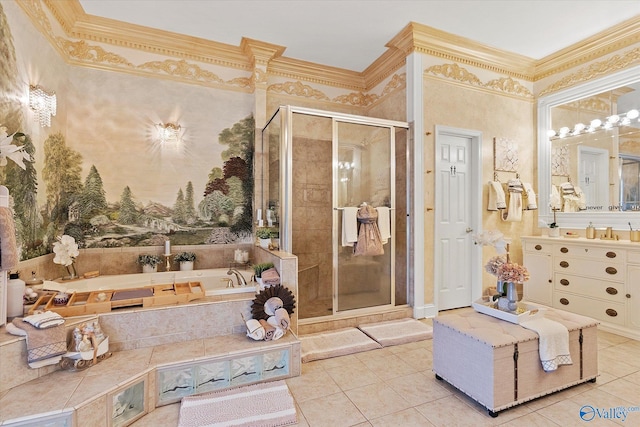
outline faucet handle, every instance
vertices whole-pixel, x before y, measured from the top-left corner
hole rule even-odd
[[[220,281],[225,282],[226,280],[227,284],[226,288],[234,288],[233,280],[230,278],[221,278]]]

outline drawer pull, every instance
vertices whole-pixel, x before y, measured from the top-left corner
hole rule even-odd
[[[539,244],[535,245],[535,250],[541,250],[542,248],[543,247]]]
[[[566,279],[561,279],[560,282],[560,284],[564,286],[568,286],[570,283],[570,281]]]
[[[562,298],[559,300],[562,305],[567,305],[569,304],[569,300],[565,298]]]
[[[617,274],[617,269],[613,267],[608,267],[604,270],[609,274],[613,275]]]
[[[607,251],[606,256],[608,258],[615,258],[617,256],[615,252],[610,252],[612,251],[608,252]]]
[[[563,253],[568,253],[569,249],[565,247],[563,247],[559,250]]]
[[[606,312],[607,315],[611,317],[616,317],[618,314],[616,310],[612,309],[607,309]]]
[[[611,295],[616,295],[618,292],[616,288],[611,287],[607,287],[606,290],[607,293]]]
[[[569,263],[566,261],[561,261],[559,265],[564,268],[565,268],[569,267]]]
[[[631,297],[632,296],[628,293],[624,296],[626,296],[626,298],[630,299]]]

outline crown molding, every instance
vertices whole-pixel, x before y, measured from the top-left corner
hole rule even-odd
[[[398,49],[406,55],[414,51],[439,58],[488,70],[522,80],[532,81],[535,67],[535,60],[525,56],[511,53],[482,44],[473,40],[423,25],[412,21],[388,43],[388,47]]]
[[[628,47],[640,42],[640,14],[630,19],[612,27],[559,51],[545,57],[539,60],[536,65],[535,76],[536,81],[568,70],[582,65]]]

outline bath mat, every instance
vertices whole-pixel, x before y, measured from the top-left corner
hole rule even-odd
[[[381,348],[381,345],[370,338],[357,328],[345,328],[336,330],[316,333],[300,336],[301,346],[302,363],[306,362],[351,354],[364,351]]]
[[[253,426],[270,427],[291,425],[297,423],[296,411],[293,399],[284,380],[262,383],[221,391],[192,396],[184,397],[181,402],[178,427],[223,426]]]
[[[432,327],[418,320],[411,318],[365,324],[358,326],[360,330],[384,347],[403,344],[432,338],[433,332]]]

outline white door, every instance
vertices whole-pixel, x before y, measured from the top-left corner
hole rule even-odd
[[[609,152],[603,149],[579,146],[579,183],[577,184],[584,193],[587,207],[605,209],[609,204],[609,177],[608,162]]]
[[[436,235],[434,251],[435,265],[435,274],[438,310],[443,310],[467,306],[481,293],[481,273],[478,269],[478,256],[471,237],[479,221],[480,212],[477,201],[481,193],[481,186],[476,185],[480,179],[478,174],[479,152],[474,144],[479,146],[481,140],[478,136],[466,135],[462,130],[458,133],[454,130],[445,132],[437,132],[436,141],[436,188],[435,221]]]

